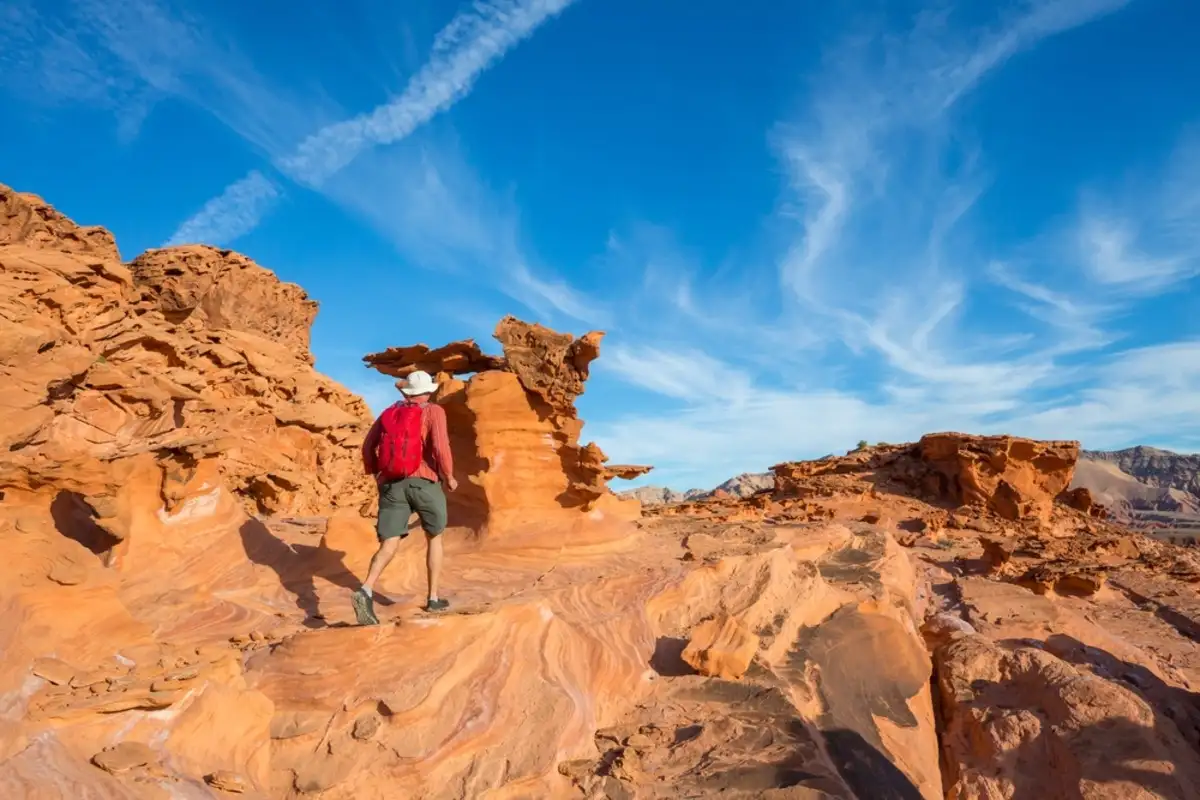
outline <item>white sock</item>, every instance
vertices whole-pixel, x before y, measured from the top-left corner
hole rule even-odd
[[[372,588],[365,585],[364,584],[361,588],[364,594],[369,597],[372,597],[373,593]]]
[[[427,598],[430,603],[435,602],[439,599],[436,595],[432,595]]]

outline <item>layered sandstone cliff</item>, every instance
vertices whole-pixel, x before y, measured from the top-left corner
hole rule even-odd
[[[126,266],[119,261],[111,235],[99,228],[80,228],[35,197],[0,187],[0,343],[0,413],[0,444],[7,453],[0,471],[5,491],[35,493],[57,489],[85,502],[106,534],[123,541],[131,530],[131,493],[160,494],[169,513],[181,502],[179,492],[206,460],[213,460],[224,485],[253,512],[302,514],[361,505],[371,497],[355,453],[369,418],[362,400],[313,370],[307,335],[317,307],[298,287],[285,283],[241,255],[205,246],[150,251]]]

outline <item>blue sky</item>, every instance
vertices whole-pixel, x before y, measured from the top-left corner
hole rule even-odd
[[[474,337],[492,349],[491,328],[506,312],[577,333],[599,328],[609,332],[580,407],[587,439],[597,440],[615,461],[657,465],[645,481],[683,488],[714,485],[734,473],[852,448],[858,440],[903,441],[945,429],[1079,439],[1092,449],[1148,444],[1200,450],[1200,56],[1194,47],[1200,6],[1191,0],[1027,0],[999,3],[555,0],[251,3],[145,0],[8,0],[0,10],[0,181],[42,195],[73,218],[113,229],[125,258],[167,242],[198,241],[231,246],[303,286],[322,305],[313,336],[318,366],[381,408],[392,396],[391,382],[362,368],[361,355],[389,346]]]

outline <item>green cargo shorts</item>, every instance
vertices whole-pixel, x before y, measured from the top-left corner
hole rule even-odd
[[[408,525],[411,514],[415,511],[427,536],[437,536],[445,530],[448,521],[446,496],[440,483],[417,477],[409,478],[382,484],[379,488],[379,509],[377,523],[377,536],[380,541],[396,537],[403,538],[408,535]]]

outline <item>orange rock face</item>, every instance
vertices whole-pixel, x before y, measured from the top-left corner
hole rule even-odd
[[[809,479],[827,475],[850,474],[865,469],[876,470],[879,484],[889,481],[930,500],[985,508],[1008,520],[1046,519],[1059,496],[1068,489],[1080,451],[1078,442],[1044,442],[1008,436],[979,437],[955,432],[924,435],[916,445],[886,445],[854,451],[845,457],[781,464],[771,468],[776,474],[776,495],[791,498],[812,490]]]
[[[1159,714],[1134,688],[1098,675],[1065,659],[1079,654],[1060,651],[1060,656],[1037,647],[1001,648],[983,636],[961,635],[938,651],[939,693],[948,718],[947,747],[954,756],[947,796],[967,799],[999,797],[1085,797],[1097,800],[1138,797],[1187,797],[1200,779],[1194,747],[1175,725],[1159,725]]]
[[[0,797],[44,796],[57,785],[65,796],[127,797],[131,791],[88,761],[134,782],[218,770],[247,776],[260,788],[269,784],[267,732],[273,708],[265,695],[247,691],[236,653],[221,644],[230,634],[277,619],[268,604],[283,590],[265,586],[247,553],[248,512],[297,514],[359,508],[371,497],[357,452],[369,415],[361,400],[313,370],[306,342],[316,304],[244,257],[206,247],[153,251],[129,266],[121,264],[111,235],[99,228],[80,228],[35,197],[0,188],[0,446],[0,544],[7,555],[0,571],[0,651],[0,708]],[[268,605],[242,605],[227,598],[248,590]],[[142,758],[151,745],[157,758]]]
[[[1079,442],[1042,442],[1006,436],[979,437],[948,433],[925,435],[919,443],[921,460],[932,468],[938,494],[964,504],[985,506],[1006,519],[1046,518],[1056,499],[1070,484],[1080,449]]]
[[[6,490],[35,492],[53,487],[82,499],[104,532],[122,541],[128,533],[138,502],[133,495],[161,495],[171,513],[185,500],[180,489],[213,460],[223,484],[253,512],[301,514],[360,505],[371,496],[355,452],[369,418],[363,401],[312,370],[307,335],[316,307],[297,286],[285,284],[243,256],[202,246],[150,251],[127,267],[116,260],[111,235],[94,228],[79,228],[38,200],[0,188],[6,222],[0,254],[0,379],[0,443],[9,454],[0,470]]]
[[[368,355],[364,359],[367,365],[393,377],[402,378],[414,371],[419,370],[435,375],[442,373],[453,375],[466,374],[504,368],[504,359],[486,355],[473,340],[464,340],[433,349],[423,344],[405,347],[394,347],[380,353]]]
[[[109,262],[117,262],[121,260],[114,238],[110,232],[99,226],[78,226],[36,195],[15,192],[0,183],[0,246],[18,245],[36,250],[41,249],[86,255]]]
[[[219,329],[232,330],[257,335],[294,351],[298,358],[313,363],[309,351],[309,333],[318,308],[298,286],[281,282],[270,272],[239,253],[205,246],[185,246],[146,251],[129,264],[134,280],[148,302],[156,305],[167,321],[192,332]]]

